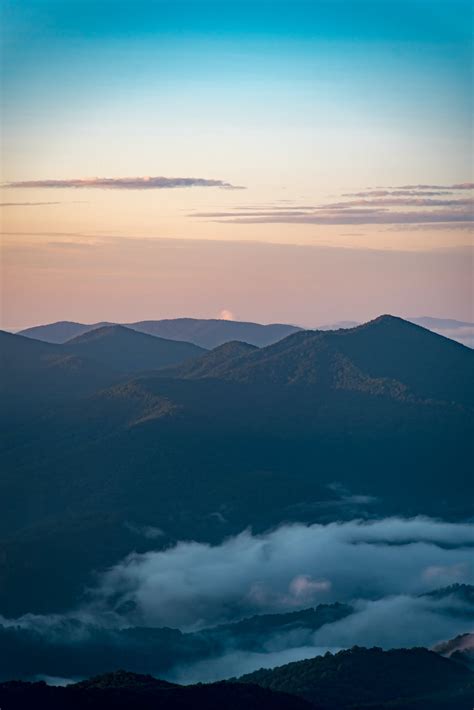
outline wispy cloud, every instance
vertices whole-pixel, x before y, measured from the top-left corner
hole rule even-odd
[[[6,202],[4,203],[0,203],[0,208],[13,207],[23,207],[36,206],[53,205],[64,204],[60,202]]]
[[[405,185],[399,187],[402,189],[425,190],[425,189],[448,190],[474,190],[474,182],[466,182],[464,183],[459,183],[448,185],[428,185],[424,184],[412,185]]]
[[[143,177],[103,178],[98,177],[66,179],[50,179],[18,181],[4,183],[2,187],[15,188],[88,188],[134,190],[164,189],[198,187],[215,187],[225,189],[246,189],[241,186],[236,186],[222,180],[188,177],[169,178],[160,176],[147,176]]]
[[[198,212],[191,216],[230,223],[244,224],[275,223],[328,225],[448,225],[452,224],[466,227],[472,223],[474,212],[474,202],[471,195],[460,196],[455,193],[459,190],[474,190],[474,183],[461,183],[450,186],[409,185],[393,188],[376,188],[354,193],[344,193],[339,201],[310,205],[281,206],[277,204],[248,207],[238,207],[218,212]]]
[[[344,193],[342,197],[365,197],[406,196],[423,196],[427,197],[432,196],[439,196],[451,194],[452,191],[447,189],[439,190],[427,190],[405,189],[391,189],[385,188],[383,189],[369,189],[362,191],[348,193]]]
[[[443,198],[417,197],[407,197],[405,199],[391,195],[384,197],[371,197],[370,195],[365,198],[340,202],[330,203],[322,205],[320,209],[346,209],[351,207],[370,206],[378,207],[382,206],[399,207],[439,207],[444,206],[464,208],[465,207],[473,207],[473,199],[468,197],[458,198]]]
[[[212,218],[218,221],[224,220],[228,223],[243,224],[283,223],[296,224],[335,225],[381,225],[410,224],[469,223],[472,219],[472,212],[453,209],[434,211],[419,211],[399,212],[380,209],[345,209],[324,211],[316,208],[314,212],[267,212],[246,214],[229,212],[215,213],[202,213],[194,216]]]

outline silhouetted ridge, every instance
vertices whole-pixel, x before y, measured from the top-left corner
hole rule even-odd
[[[336,709],[361,706],[378,707],[390,701],[411,700],[405,705],[395,705],[395,707],[429,708],[431,704],[417,705],[415,699],[428,696],[433,700],[445,693],[452,693],[453,701],[461,687],[466,686],[469,698],[474,697],[473,675],[466,668],[423,648],[384,650],[377,648],[370,649],[355,647],[333,655],[329,653],[312,659],[292,663],[269,670],[262,669],[238,678],[239,682],[255,683],[269,689],[292,693],[325,708]]]
[[[32,683],[17,681],[0,683],[0,704],[6,710],[24,710],[31,708],[42,710],[106,710],[243,710],[311,710],[312,706],[302,699],[250,685],[224,682],[183,686],[160,681],[150,677],[120,671],[87,681],[62,687],[49,686],[43,682]]]
[[[156,678],[148,674],[142,674],[121,670],[117,671],[98,675],[86,680],[75,683],[70,686],[76,689],[89,689],[93,688],[108,689],[126,688],[131,689],[139,687],[170,688],[177,687],[175,684]]]
[[[51,400],[84,395],[109,386],[119,379],[119,374],[111,367],[92,361],[86,357],[64,350],[63,346],[47,343],[0,331],[0,390],[5,397],[11,397],[18,406],[27,399],[33,407],[37,398]]]
[[[178,318],[176,319],[152,320],[121,324],[130,329],[147,334],[172,340],[190,342],[206,349],[215,348],[227,342],[238,340],[248,342],[257,346],[266,346],[281,339],[291,333],[301,329],[297,326],[282,324],[273,324],[265,325],[257,323],[211,319]],[[19,334],[46,342],[63,343],[72,338],[112,323],[86,324],[64,321],[46,325],[36,326],[22,330]]]
[[[177,376],[219,378],[251,384],[261,383],[316,385],[321,388],[351,390],[400,397],[410,396],[474,404],[474,352],[462,345],[395,316],[383,315],[366,324],[353,328],[334,331],[299,331],[270,346],[245,353],[236,358],[231,350],[227,359],[225,351],[219,352],[215,362],[209,357],[204,368],[177,370]]]
[[[113,324],[106,322],[100,322],[93,324],[85,324],[68,321],[60,321],[54,323],[30,327],[19,331],[18,334],[29,338],[46,342],[60,344],[75,337],[91,330]]]
[[[248,355],[258,349],[256,346],[246,343],[238,341],[231,341],[220,346],[192,361],[176,368],[172,370],[168,370],[162,374],[186,378],[220,377],[221,372],[225,373],[231,362],[235,366]]]
[[[62,346],[65,351],[84,356],[124,372],[136,372],[140,370],[153,370],[183,362],[204,353],[203,349],[191,343],[169,340],[141,333],[121,325],[113,325],[98,328],[82,334],[70,340]]]

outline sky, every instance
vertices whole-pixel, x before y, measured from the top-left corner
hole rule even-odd
[[[339,320],[365,320],[386,312],[409,317],[427,315],[472,321],[472,188],[473,6],[469,0],[171,0],[4,0],[2,11],[2,146],[0,203],[2,232],[1,281],[1,328],[14,329],[57,320],[120,321],[186,316],[295,323],[311,327]]]

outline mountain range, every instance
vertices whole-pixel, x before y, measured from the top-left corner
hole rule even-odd
[[[123,325],[137,331],[171,340],[183,340],[207,349],[211,349],[230,341],[238,340],[261,347],[274,343],[292,333],[302,330],[300,326],[280,324],[261,325],[257,323],[212,319],[177,318],[173,319],[140,321]],[[67,321],[58,322],[24,329],[18,333],[28,337],[54,343],[63,343],[86,332],[115,324],[104,322],[86,324]],[[474,348],[474,323],[448,319],[428,317],[408,318],[409,321]],[[329,324],[315,325],[315,330],[334,330],[357,327],[361,323],[346,320]]]
[[[5,710],[23,710],[28,707],[52,710],[67,708],[115,709],[132,707],[138,710],[150,710],[160,707],[170,710],[189,710],[196,708],[236,710],[240,708],[278,710],[430,710],[471,710],[474,699],[474,673],[454,661],[422,648],[383,651],[378,648],[354,648],[348,650],[253,673],[237,679],[215,683],[183,686],[157,679],[152,676],[121,671],[108,673],[62,687],[47,686],[45,682],[29,683],[15,681],[0,683],[0,701]]]
[[[173,340],[190,342],[207,349],[211,349],[231,340],[241,340],[262,347],[277,341],[302,328],[296,326],[277,324],[263,325],[255,323],[214,319],[207,319],[180,318],[176,319],[152,320],[122,324],[130,329],[147,334]],[[40,326],[36,326],[23,330],[19,334],[32,338],[54,343],[64,343],[73,338],[93,330],[114,324],[108,323],[84,324],[65,321]]]
[[[120,327],[106,326],[62,345],[47,344],[24,336],[2,333],[2,442],[0,453],[0,607],[6,615],[64,610],[77,602],[96,570],[104,569],[134,550],[160,549],[184,538],[217,543],[251,525],[258,533],[286,521],[325,522],[337,509],[339,518],[355,515],[338,490],[348,490],[371,502],[370,512],[359,506],[357,515],[430,515],[458,521],[469,515],[469,496],[459,494],[471,487],[474,352],[466,347],[399,318],[385,315],[363,326],[339,331],[300,331],[264,348],[233,342],[203,354],[192,344],[164,341]],[[158,539],[137,536],[133,529],[152,525],[164,531]],[[161,367],[172,356],[179,364]],[[27,582],[34,573],[35,591]]]
[[[17,624],[0,620],[0,654],[2,658],[0,681],[15,678],[30,680],[37,677],[86,677],[106,672],[112,668],[125,667],[134,672],[149,673],[173,680],[185,677],[192,680],[194,667],[204,664],[208,674],[206,680],[223,679],[227,662],[239,666],[239,658],[245,661],[247,670],[258,668],[264,663],[272,665],[281,662],[268,660],[273,650],[275,659],[310,657],[318,652],[317,632],[353,625],[358,617],[358,604],[337,602],[289,612],[253,615],[236,621],[186,632],[177,628],[127,625],[105,626],[91,616],[63,616],[45,620],[30,618],[20,620]],[[429,606],[432,621],[459,618],[469,629],[474,616],[474,587],[454,585],[446,588],[435,590],[432,596],[438,600]],[[473,635],[467,633],[434,646],[436,652],[474,670],[472,657]],[[426,595],[413,596],[413,602],[416,606]],[[392,621],[393,629],[400,623],[395,617]],[[472,597],[466,604],[466,596]]]

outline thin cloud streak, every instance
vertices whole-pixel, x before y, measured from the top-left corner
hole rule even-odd
[[[135,190],[166,189],[198,187],[214,187],[231,190],[246,189],[242,186],[236,186],[222,180],[188,177],[169,178],[160,176],[147,176],[143,177],[103,178],[98,177],[73,179],[50,179],[7,182],[2,187],[13,188],[86,188],[112,189]]]
[[[405,196],[417,196],[432,197],[452,194],[452,190],[425,190],[403,189],[391,189],[371,189],[363,191],[347,193],[343,193],[342,197],[381,197],[390,196],[394,197],[396,196],[400,197]]]
[[[377,197],[374,199],[365,199],[353,200],[342,202],[330,203],[323,205],[319,209],[344,209],[354,206],[372,206],[419,207],[438,207],[442,206],[459,207],[472,207],[474,203],[471,198],[464,198],[454,199],[450,198],[438,199],[420,197],[403,199],[396,197],[389,196],[385,197]]]
[[[20,207],[37,206],[54,205],[65,204],[57,201],[55,202],[10,202],[0,203],[0,208],[13,207]]]
[[[474,190],[474,182],[466,182],[464,183],[458,183],[450,185],[427,185],[423,184],[413,185],[406,185],[400,186],[400,189],[425,190],[423,189],[449,190]]]
[[[224,221],[231,224],[262,224],[275,223],[329,225],[367,225],[420,224],[459,223],[468,224],[473,221],[471,212],[456,210],[448,210],[433,212],[426,211],[418,212],[391,212],[380,209],[365,210],[361,209],[343,209],[339,211],[325,212],[283,214],[279,212],[269,213],[260,213],[254,216],[237,214],[229,212],[225,213],[213,213],[215,221]],[[210,217],[212,213],[203,213],[199,216]]]
[[[189,217],[207,218],[229,224],[255,224],[274,223],[328,225],[404,225],[431,224],[459,224],[466,225],[472,222],[474,214],[474,202],[471,196],[456,196],[456,190],[474,190],[474,183],[458,183],[451,186],[410,185],[394,188],[376,188],[359,192],[342,194],[341,198],[351,197],[356,199],[342,199],[336,202],[311,205],[298,205],[282,207],[281,205],[262,205],[258,207],[239,207],[217,212],[196,212]]]

